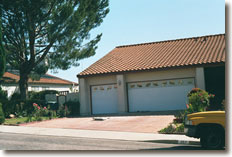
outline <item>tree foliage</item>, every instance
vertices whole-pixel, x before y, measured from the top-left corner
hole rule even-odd
[[[3,42],[6,50],[7,58],[7,62],[11,67],[20,71],[20,79],[19,84],[21,96],[24,92],[22,98],[25,97],[24,88],[27,88],[27,82],[30,75],[34,73],[41,74],[45,73],[49,69],[60,69],[65,70],[73,66],[77,66],[80,59],[83,59],[94,55],[97,47],[97,44],[100,40],[102,34],[97,35],[94,39],[90,39],[90,31],[101,24],[109,11],[108,6],[108,0],[4,0],[0,2],[3,8],[2,20],[3,32]]]
[[[0,79],[2,77],[5,71],[5,67],[6,63],[5,53],[2,42],[2,35],[1,22],[1,18],[0,21]],[[0,18],[1,16],[1,5],[0,7]]]

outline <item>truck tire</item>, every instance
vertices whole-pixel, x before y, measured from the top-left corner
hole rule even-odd
[[[218,128],[214,127],[206,129],[204,133],[200,138],[200,142],[203,148],[210,149],[222,149],[224,145],[225,138],[223,132],[223,131]]]

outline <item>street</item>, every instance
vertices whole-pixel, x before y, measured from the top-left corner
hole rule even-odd
[[[136,141],[116,140],[102,139],[90,138],[68,137],[54,136],[32,135],[26,134],[4,133],[0,133],[0,149],[3,150],[202,150],[202,148],[198,145],[178,144],[156,143],[152,141]]]

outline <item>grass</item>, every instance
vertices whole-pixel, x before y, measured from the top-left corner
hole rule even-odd
[[[26,123],[34,121],[36,121],[35,117],[32,117],[29,121],[29,117],[19,117],[21,118],[16,118],[6,119],[4,123],[6,125],[15,125],[19,124]],[[38,121],[49,120],[49,117],[40,117],[42,118]]]

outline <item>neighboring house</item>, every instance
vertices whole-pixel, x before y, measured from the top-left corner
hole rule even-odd
[[[39,80],[35,80],[29,79],[28,86],[28,91],[33,91],[37,92],[45,90],[56,90],[62,92],[78,92],[79,88],[77,83],[66,80],[53,76],[49,74],[43,74]],[[17,70],[13,70],[11,71],[5,72],[4,77],[3,75],[1,86],[2,84],[2,89],[8,92],[8,97],[10,97],[13,93],[18,92],[19,92],[18,82],[20,78],[19,76],[19,72]]]
[[[198,87],[216,95],[219,104],[225,97],[225,34],[219,34],[217,35],[212,35],[173,40],[139,44],[122,46],[118,46],[102,58],[82,72],[77,75],[79,79],[81,114],[106,114],[117,113],[136,112],[157,111],[180,110],[186,109],[187,97],[188,92],[194,87]]]

